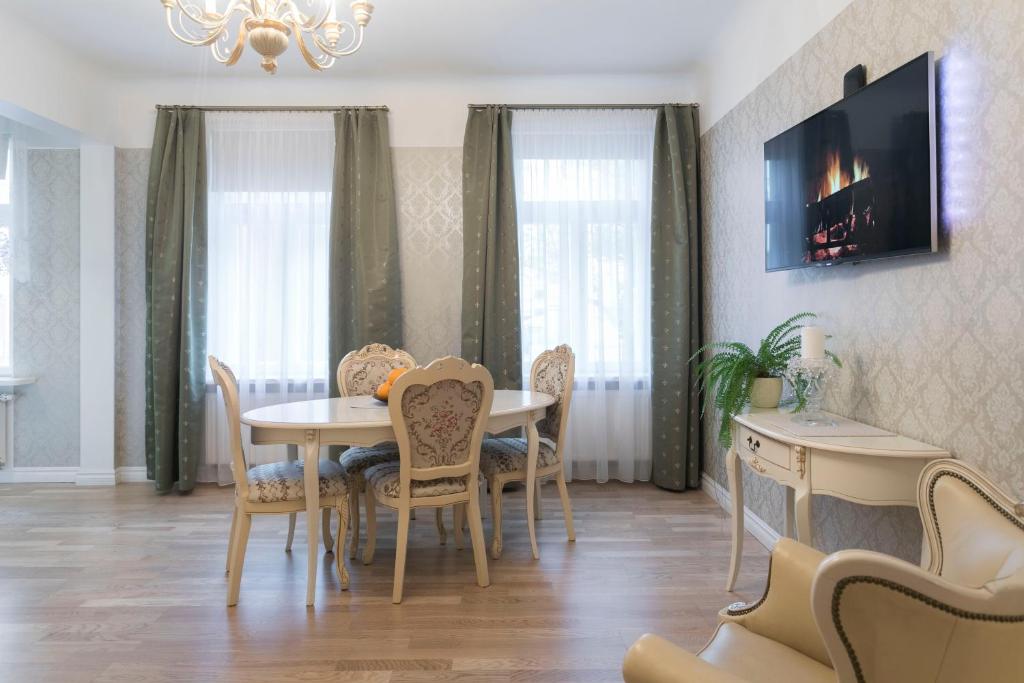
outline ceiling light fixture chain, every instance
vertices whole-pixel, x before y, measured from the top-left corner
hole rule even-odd
[[[176,39],[190,46],[210,46],[214,59],[228,66],[236,64],[248,40],[249,45],[262,56],[261,66],[271,75],[277,72],[277,58],[288,48],[290,36],[294,35],[299,52],[310,68],[320,71],[332,67],[337,58],[352,55],[362,46],[365,28],[370,21],[375,6],[366,0],[350,2],[354,22],[338,20],[335,0],[306,0],[300,3],[295,0],[226,0],[226,8],[218,9],[224,0],[159,0],[165,9],[168,28]],[[236,18],[240,20],[233,41],[232,36]],[[309,11],[301,11],[299,4],[309,5]]]

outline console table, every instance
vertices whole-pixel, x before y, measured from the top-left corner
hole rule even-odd
[[[732,428],[732,446],[727,454],[726,465],[732,505],[732,554],[726,589],[732,591],[739,570],[744,534],[744,508],[740,463],[744,463],[757,475],[771,479],[784,486],[786,494],[785,535],[796,539],[810,546],[812,536],[810,500],[812,494],[823,494],[866,505],[885,506],[916,506],[918,474],[929,461],[951,456],[943,449],[833,415],[838,426],[830,428],[805,428],[794,423],[790,412],[777,409],[767,409],[734,416]]]

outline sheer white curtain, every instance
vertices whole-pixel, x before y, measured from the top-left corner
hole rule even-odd
[[[229,364],[239,379],[242,411],[268,404],[327,397],[331,373],[328,367],[328,244],[334,145],[333,117],[327,112],[209,112],[206,117],[207,137],[209,224],[209,266],[207,344],[209,352]],[[223,403],[207,370],[205,458],[198,475],[201,481],[231,482],[229,443]],[[285,459],[285,447],[247,447],[251,463]]]
[[[572,478],[631,481],[651,478],[650,255],[652,174],[655,115],[654,110],[516,110],[512,120],[512,144],[515,172],[519,234],[524,384],[529,380],[529,368],[537,354],[560,343],[569,343],[576,353],[576,375],[565,454]]]

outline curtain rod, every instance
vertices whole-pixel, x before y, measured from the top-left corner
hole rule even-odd
[[[386,105],[366,106],[202,106],[180,105],[156,105],[157,110],[178,108],[178,107],[199,109],[203,111],[232,111],[251,112],[272,111],[319,112],[336,112],[348,109],[389,110]]]
[[[491,104],[469,104],[467,108],[482,108],[492,106],[500,106],[515,110],[522,109],[655,109],[666,105],[675,106],[688,106],[699,107],[699,103],[659,103],[657,104],[517,104],[513,105]]]

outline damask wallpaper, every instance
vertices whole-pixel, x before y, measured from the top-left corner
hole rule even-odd
[[[396,200],[398,204],[403,296],[403,331],[406,349],[422,364],[449,354],[459,355],[461,346],[462,226],[462,148],[393,148]]]
[[[27,172],[29,193],[28,212],[30,243],[31,274],[28,282],[15,282],[13,289],[13,358],[15,374],[37,375],[37,383],[19,389],[14,406],[14,454],[16,467],[76,467],[79,463],[80,312],[79,283],[79,154],[77,150],[38,149],[28,151]]]
[[[461,148],[392,148],[398,209],[403,287],[403,328],[406,349],[423,364],[443,355],[459,354],[461,341],[460,319],[462,252]],[[146,149],[118,149],[116,159],[116,255],[117,261],[116,440],[117,466],[140,466],[144,464],[145,347],[145,208],[150,151]]]
[[[1020,350],[1020,333],[1024,326],[1024,237],[1017,215],[1024,204],[1024,185],[1020,183],[1024,144],[1019,124],[1024,105],[1024,51],[1014,28],[1024,22],[1024,4],[1005,0],[857,0],[703,136],[706,336],[712,340],[738,339],[753,344],[786,315],[807,309],[819,313],[845,366],[827,400],[836,412],[940,446],[980,468],[1014,496],[1024,498],[1024,357]],[[842,97],[842,75],[858,62],[867,66],[869,81],[929,50],[936,52],[940,103],[941,253],[837,268],[764,273],[763,142]],[[864,507],[818,496],[812,506],[816,546],[829,552],[844,547],[870,548],[913,559],[921,546],[916,510]],[[780,487],[745,474],[747,505],[776,529],[782,530],[783,495]],[[724,454],[714,441],[715,429],[709,429],[704,470],[725,486]]]
[[[147,182],[150,156],[149,149],[117,149],[115,161],[115,190],[116,194],[115,225],[116,290],[117,294],[116,314],[117,342],[115,353],[115,438],[116,466],[145,466],[145,336],[146,314],[145,289],[145,225]]]

